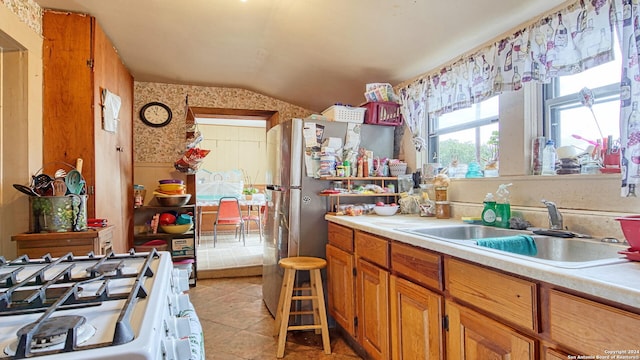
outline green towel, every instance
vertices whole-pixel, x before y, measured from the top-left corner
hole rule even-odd
[[[537,252],[536,244],[532,236],[526,235],[517,235],[513,236],[490,238],[477,239],[477,245],[481,246],[514,253],[529,256],[535,256]]]

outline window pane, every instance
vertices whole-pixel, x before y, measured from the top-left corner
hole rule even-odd
[[[559,140],[559,146],[566,146],[573,145],[585,150],[589,143],[583,140],[575,138],[573,135],[577,135],[581,137],[595,142],[600,136],[596,123],[589,109],[583,106],[560,111],[558,115],[559,123],[559,130],[557,137]],[[594,104],[593,109],[604,138],[611,134],[615,140],[620,137],[619,128],[619,118],[620,104],[618,100],[599,104]]]
[[[473,104],[472,107],[458,110],[453,112],[442,115],[438,118],[438,130],[440,130],[455,126],[472,122],[477,120],[491,118],[497,118],[499,111],[499,96],[495,96],[478,104]]]
[[[488,144],[494,132],[497,132],[499,128],[498,123],[491,124],[450,133],[439,136],[439,161],[442,167],[457,165],[465,165],[471,162],[479,162],[482,168],[496,155],[497,145],[492,146]],[[457,177],[464,177],[464,174],[458,174]]]

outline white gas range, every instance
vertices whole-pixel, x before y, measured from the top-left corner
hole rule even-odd
[[[0,359],[19,359],[35,357],[39,359],[107,359],[204,359],[203,336],[200,324],[186,291],[189,287],[187,270],[173,269],[170,253],[154,251],[148,253],[110,254],[103,257],[74,257],[70,254],[59,258],[30,259],[24,256],[9,262],[0,256]]]

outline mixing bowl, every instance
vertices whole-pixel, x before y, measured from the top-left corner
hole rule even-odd
[[[184,224],[182,225],[160,225],[161,230],[166,233],[173,234],[182,234],[190,230],[192,226],[192,224]]]
[[[155,198],[161,206],[183,206],[188,203],[191,197],[191,194],[179,195],[160,195],[156,194]]]
[[[399,207],[398,205],[392,206],[393,205],[388,205],[386,206],[376,206],[373,208],[375,213],[378,215],[387,216],[395,215]]]
[[[619,221],[621,226],[622,231],[627,241],[632,248],[636,249],[640,249],[640,215],[630,215],[632,216],[620,217],[614,219]]]

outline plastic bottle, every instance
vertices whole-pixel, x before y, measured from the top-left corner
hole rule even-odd
[[[557,156],[554,141],[550,139],[547,141],[545,146],[543,150],[542,169],[541,175],[556,175],[556,168],[555,170]]]
[[[509,184],[500,184],[496,193],[496,219],[495,226],[503,228],[509,228],[510,226],[509,220],[511,216],[510,205],[510,194],[507,188],[512,185],[511,183]]]
[[[484,206],[481,217],[483,225],[494,226],[496,222],[496,202],[494,198],[492,193],[487,193],[487,194],[483,202]]]

